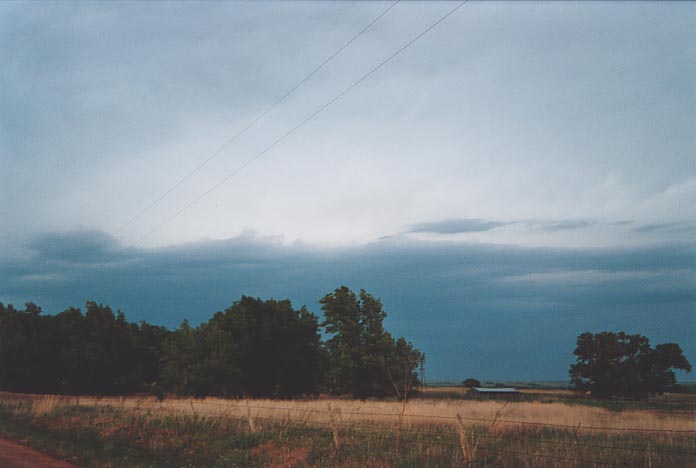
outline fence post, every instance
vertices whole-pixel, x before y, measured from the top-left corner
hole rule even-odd
[[[332,430],[334,442],[337,451],[340,447],[340,443],[337,423],[336,422],[334,412],[331,403],[327,403],[329,412],[330,425]]]
[[[457,428],[459,435],[460,445],[462,453],[463,460],[462,465],[465,466],[469,463],[469,453],[467,445],[468,445],[467,437],[463,422],[461,415],[457,412]]]
[[[652,465],[651,444],[649,440],[647,447],[646,454],[646,460],[645,464],[646,468],[652,468]]]
[[[251,409],[248,400],[245,400],[245,406],[246,404],[248,422],[249,428],[252,433],[256,433],[256,428],[254,420],[251,413]]]

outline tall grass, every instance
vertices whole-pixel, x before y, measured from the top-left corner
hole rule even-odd
[[[35,430],[49,431],[74,440],[80,437],[101,441],[107,448],[122,447],[134,459],[119,460],[116,466],[148,466],[136,460],[157,460],[156,466],[314,466],[437,467],[460,466],[520,467],[651,466],[696,467],[696,420],[693,415],[631,411],[619,412],[598,408],[553,403],[438,400],[413,400],[403,407],[399,402],[326,399],[306,401],[195,399],[168,399],[161,402],[149,397],[108,398],[39,396],[16,398],[6,394],[0,396],[6,417]]]
[[[411,400],[405,408],[402,419],[405,425],[429,424],[447,422],[454,427],[458,414],[462,416],[465,424],[474,426],[497,418],[500,429],[513,431],[523,423],[578,427],[609,432],[624,428],[639,430],[672,431],[695,430],[696,413],[669,413],[643,410],[611,411],[603,408],[571,405],[562,403],[512,402],[500,411],[504,404],[498,401],[446,400]],[[172,415],[199,415],[217,417],[221,416],[245,418],[254,417],[309,422],[330,423],[330,407],[340,414],[343,422],[367,422],[398,423],[402,409],[401,402],[392,401],[368,401],[337,399],[299,400],[272,400],[268,399],[234,400],[215,398],[158,400],[148,397],[103,398],[79,397],[80,404],[94,407],[107,406],[135,411],[156,412]],[[36,405],[56,405],[55,397],[38,397]],[[76,404],[77,397],[63,398],[64,404]]]

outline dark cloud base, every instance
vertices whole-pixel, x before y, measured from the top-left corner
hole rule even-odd
[[[2,261],[0,301],[20,303],[31,299],[51,314],[92,299],[122,309],[131,320],[142,320],[174,327],[185,318],[196,324],[246,294],[266,298],[290,298],[296,306],[304,304],[318,314],[318,299],[341,284],[364,289],[382,298],[389,315],[387,322],[390,331],[409,338],[428,355],[428,376],[432,379],[461,379],[471,376],[493,379],[566,379],[576,336],[584,331],[619,330],[647,335],[654,342],[677,341],[690,359],[696,360],[696,344],[692,337],[696,324],[696,247],[685,245],[666,245],[635,249],[554,249],[424,241],[398,238],[350,248],[322,249],[303,244],[284,245],[268,239],[251,236],[181,245],[168,248],[119,250],[118,244],[101,232],[82,232],[78,235],[46,234],[29,243],[33,257]]]
[[[450,234],[473,232],[480,232],[487,231],[510,224],[510,222],[504,222],[474,218],[456,218],[439,221],[418,223],[408,232],[417,233],[427,233]]]
[[[592,220],[525,220],[509,221],[489,220],[478,218],[453,218],[439,221],[427,222],[415,224],[408,233],[452,234],[471,233],[489,231],[501,227],[519,225],[528,229],[548,232],[585,229],[598,223]]]

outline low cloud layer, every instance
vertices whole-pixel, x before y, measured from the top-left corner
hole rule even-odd
[[[468,218],[466,219],[451,219],[435,222],[427,222],[415,224],[410,232],[417,233],[434,233],[445,234],[488,231],[511,223],[497,221],[485,220],[477,218]]]
[[[475,233],[488,231],[505,226],[512,226],[521,227],[525,230],[534,230],[551,232],[571,230],[588,228],[597,224],[594,220],[525,220],[513,221],[490,220],[478,218],[456,218],[438,221],[417,223],[407,233],[450,234]]]
[[[299,243],[288,245],[250,233],[224,241],[205,241],[165,248],[119,250],[119,244],[98,231],[42,235],[28,243],[30,255],[2,262],[0,301],[18,304],[31,299],[52,313],[93,299],[123,310],[130,319],[175,326],[185,318],[195,323],[204,320],[245,294],[265,298],[290,298],[296,306],[304,304],[319,314],[318,299],[340,285],[361,288],[381,297],[389,315],[387,328],[410,339],[428,355],[428,374],[432,379],[457,379],[472,376],[496,379],[510,378],[565,379],[576,336],[584,331],[617,330],[645,334],[655,342],[678,341],[693,361],[696,355],[691,332],[696,325],[696,248],[679,244],[630,249],[554,249],[443,242],[396,238],[359,246],[326,249]]]
[[[340,94],[452,8],[448,2],[400,2],[238,139],[219,149],[390,6],[380,2],[179,2],[62,3],[0,2],[0,48],[10,51],[0,68],[0,301],[18,304],[32,299],[53,313],[91,298],[124,310],[130,318],[175,326],[184,318],[200,322],[244,294],[289,299],[318,312],[317,300],[342,283],[383,297],[392,331],[408,337],[428,354],[428,375],[434,378],[565,378],[576,335],[587,330],[621,329],[683,344],[692,360],[695,304],[696,134],[696,36],[693,32],[696,3],[618,2],[470,2],[345,94]],[[259,152],[319,110],[325,109],[266,153]],[[183,183],[177,181],[216,154]]]
[[[670,222],[666,223],[654,223],[642,225],[634,228],[633,231],[640,233],[686,233],[688,232],[696,234],[696,225],[692,223],[680,222]]]
[[[535,225],[541,229],[547,231],[560,231],[586,228],[594,225],[595,222],[588,220],[564,220],[560,221],[550,221],[530,224]]]

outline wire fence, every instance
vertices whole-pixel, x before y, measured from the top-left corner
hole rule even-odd
[[[203,399],[179,399],[160,402],[152,398],[139,398],[52,397],[57,405],[106,407],[133,411],[162,417],[191,416],[241,420],[253,433],[278,424],[301,428],[327,431],[332,434],[337,451],[355,448],[354,442],[369,434],[369,441],[379,436],[390,440],[396,451],[383,446],[379,452],[402,456],[415,448],[417,453],[422,454],[425,448],[439,447],[459,454],[461,466],[494,465],[502,456],[552,460],[557,467],[565,465],[609,467],[696,466],[696,418],[693,429],[650,428],[560,424],[548,422],[507,419],[497,414],[493,418],[469,417],[462,413],[448,414],[405,413],[406,402],[400,412],[367,410],[346,410],[326,402],[326,408],[260,404],[251,400],[233,400],[207,401]],[[510,427],[535,428],[530,431],[511,430]],[[670,437],[670,443],[660,442],[657,436]],[[7,399],[0,396],[0,402],[5,403]],[[662,463],[652,462],[661,457]]]
[[[501,424],[559,429],[577,432],[586,430],[618,433],[625,432],[679,434],[696,434],[696,429],[635,428],[627,427],[579,425],[573,425],[534,421],[528,421],[504,419],[467,417],[457,414],[449,416],[436,414],[416,413],[407,413],[407,417],[414,420],[421,419],[425,420],[432,419],[455,422],[459,419],[478,423],[495,424]],[[245,403],[246,400],[229,400],[225,403],[212,402],[203,400],[191,399],[190,404],[194,406],[205,406],[225,409],[260,410],[275,412],[282,411],[310,414],[330,415],[336,411],[329,409],[288,407],[278,406],[263,406]],[[363,416],[384,417],[397,419],[402,415],[392,412],[364,411],[347,411],[340,409],[340,414],[344,416]],[[693,422],[696,428],[696,417]],[[431,434],[434,431],[423,431]]]

